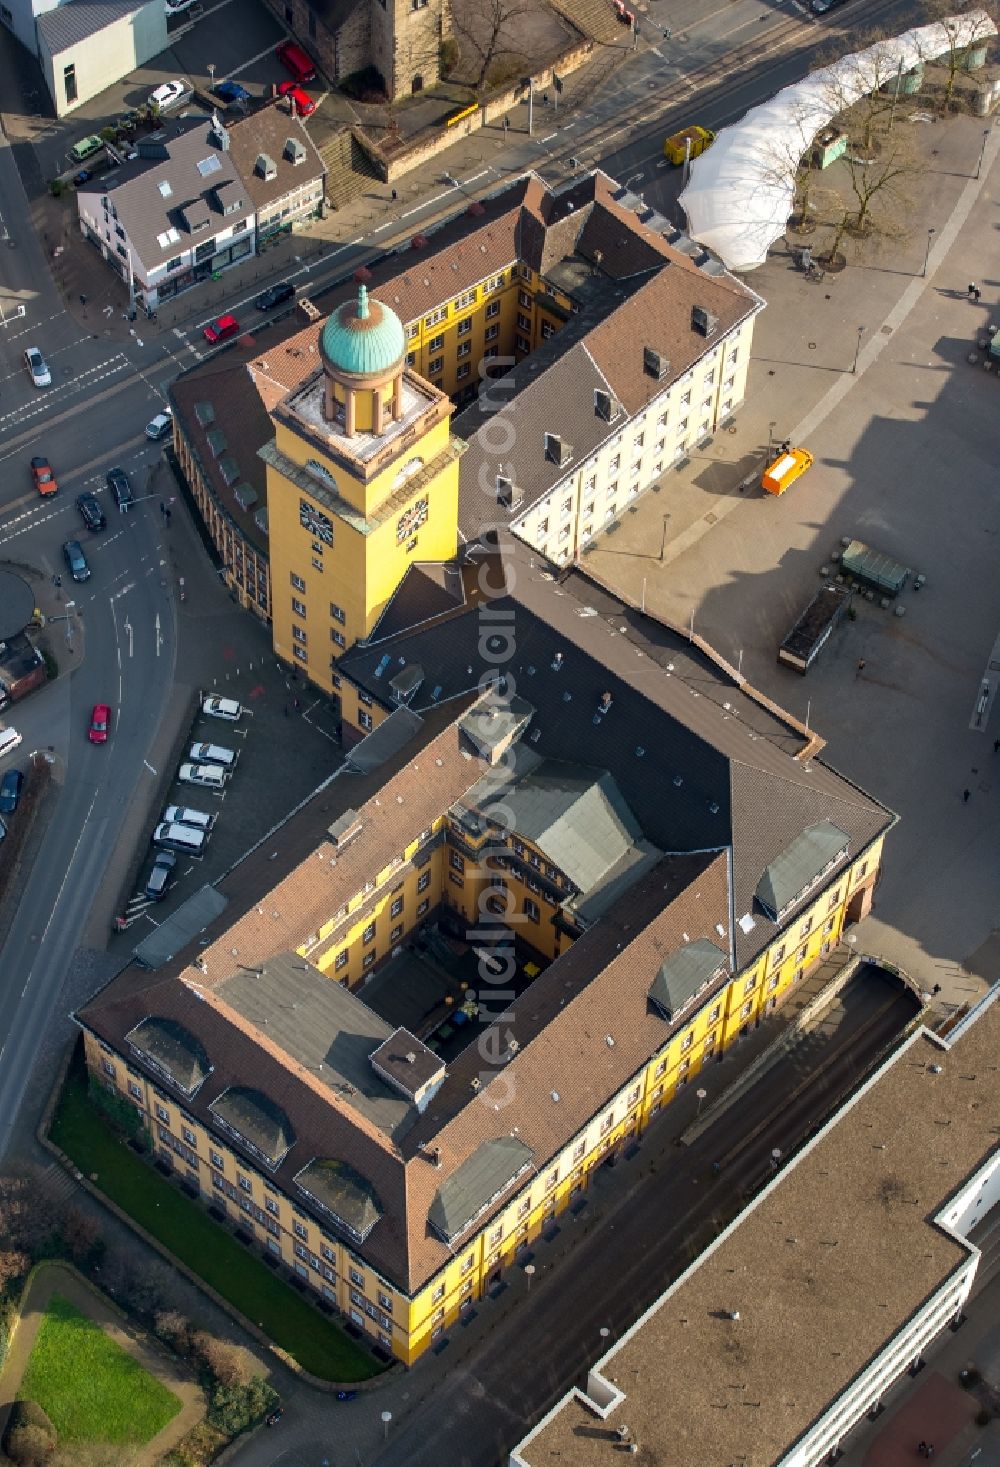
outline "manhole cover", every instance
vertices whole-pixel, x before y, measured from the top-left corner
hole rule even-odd
[[[717,522],[717,517],[715,513],[709,512],[704,517],[704,522],[709,525],[711,525]]]

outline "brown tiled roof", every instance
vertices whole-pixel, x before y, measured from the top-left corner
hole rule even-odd
[[[997,1107],[995,1064],[1000,1045],[1000,1004],[987,1002],[980,1016],[966,1025],[951,1047],[924,1028],[900,1045],[861,1095],[853,1097],[693,1269],[662,1297],[600,1364],[603,1380],[617,1382],[624,1399],[602,1422],[576,1395],[566,1397],[514,1460],[538,1467],[560,1460],[576,1467],[604,1467],[621,1421],[651,1459],[711,1467],[782,1462],[802,1436],[969,1259],[970,1249],[938,1221],[949,1202],[996,1149]]]
[[[325,166],[308,133],[297,116],[289,116],[285,102],[276,99],[273,103],[257,110],[245,118],[228,125],[231,155],[256,210],[263,210],[277,200],[325,174]],[[262,153],[268,155],[275,164],[276,174],[274,180],[265,180],[255,169],[256,158]],[[285,144],[290,139],[296,140],[306,150],[303,162],[295,165],[285,154]]]
[[[663,388],[644,370],[643,347],[651,347],[669,360],[668,380],[676,380],[730,331],[759,308],[758,298],[740,286],[735,292],[730,281],[672,261],[587,334],[586,348],[631,416],[647,404],[652,389]],[[719,325],[710,338],[693,329],[692,311],[700,306],[716,317]]]

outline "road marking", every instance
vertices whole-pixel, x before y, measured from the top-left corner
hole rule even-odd
[[[227,80],[241,74],[261,60],[272,54],[274,50],[274,46],[269,46],[240,66],[235,68],[228,72],[226,77],[219,80]],[[222,9],[223,5],[214,6],[212,11]],[[232,0],[223,0],[223,4],[229,4]]]
[[[143,759],[143,763],[146,768],[156,777],[157,773],[156,769],[145,759]]]
[[[108,361],[76,375],[71,382],[46,390],[44,398],[33,407],[18,409],[0,418],[0,427],[14,421],[25,421],[49,411],[49,407],[58,392],[70,396],[92,387],[98,383],[122,371],[130,365],[128,358],[120,353]]]
[[[157,658],[160,656],[162,644],[162,637],[160,619],[160,615],[157,611],[155,618],[155,640],[156,654]]]
[[[133,636],[133,628],[131,623],[126,615],[123,625],[128,638],[129,656],[130,660],[133,656],[134,649]]]

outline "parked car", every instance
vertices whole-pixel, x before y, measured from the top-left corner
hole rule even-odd
[[[168,805],[163,814],[163,822],[172,825],[187,825],[208,833],[216,822],[216,816],[193,808],[184,806]]]
[[[238,701],[211,695],[203,700],[201,710],[203,715],[235,723],[240,719],[244,710]]]
[[[111,710],[108,704],[96,704],[93,708],[88,734],[88,738],[91,743],[98,744],[106,743],[108,739],[111,720]]]
[[[842,0],[812,0],[811,8],[814,13],[823,14],[827,12],[842,2]]]
[[[295,286],[290,282],[282,282],[268,288],[254,300],[255,308],[261,311],[265,311],[295,297]]]
[[[55,494],[58,489],[58,484],[48,459],[39,455],[31,459],[30,466],[36,490],[41,496],[49,496]]]
[[[183,98],[191,96],[191,90],[182,80],[174,79],[159,86],[150,95],[148,100],[149,106],[158,108],[161,113],[178,105]]]
[[[145,433],[148,438],[154,441],[159,441],[169,436],[172,431],[172,410],[168,407],[158,414],[146,425]]]
[[[96,135],[90,135],[82,139],[69,150],[69,157],[73,163],[82,164],[102,150],[105,145],[103,139]]]
[[[144,894],[149,900],[159,901],[166,895],[172,874],[176,868],[177,858],[173,851],[165,849],[159,849],[144,889]]]
[[[279,84],[278,91],[280,96],[291,98],[297,115],[301,118],[309,116],[316,109],[316,104],[300,86],[295,81],[286,81]]]
[[[187,757],[192,763],[217,765],[231,771],[235,769],[239,757],[238,752],[225,746],[205,742],[196,742],[190,747]]]
[[[126,472],[120,467],[114,467],[107,472],[106,479],[107,486],[111,491],[119,508],[124,510],[134,502],[134,495],[130,481]]]
[[[4,774],[0,783],[0,812],[7,814],[13,813],[16,809],[21,795],[24,777],[21,771],[16,769],[9,769]]]
[[[308,83],[316,79],[316,67],[310,56],[294,41],[286,40],[277,47],[275,54],[279,61],[298,83]]]
[[[196,8],[201,5],[202,0],[165,0],[165,10],[167,17],[175,16]]]
[[[76,504],[86,527],[93,531],[105,528],[106,524],[106,518],[100,503],[94,494],[86,492],[77,496]]]
[[[231,80],[218,83],[214,89],[217,96],[228,105],[239,103],[249,103],[252,99],[251,93],[240,84]]]
[[[181,782],[215,790],[221,790],[225,785],[229,777],[229,771],[218,765],[185,763],[180,766],[177,779]]]
[[[40,351],[35,347],[29,347],[24,352],[24,361],[34,386],[38,388],[51,386],[51,375],[47,365]]]
[[[212,322],[203,329],[203,336],[211,345],[231,338],[237,335],[240,329],[238,321],[232,314],[225,314]]]
[[[63,553],[72,578],[75,582],[83,582],[90,578],[91,572],[81,546],[78,541],[70,539],[63,544]]]

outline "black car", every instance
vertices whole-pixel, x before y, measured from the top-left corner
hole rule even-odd
[[[811,8],[814,13],[819,14],[823,14],[839,5],[844,0],[811,0]]]
[[[166,895],[171,877],[176,866],[177,858],[174,852],[164,849],[158,851],[155,861],[144,889],[144,894],[149,900],[159,901]]]
[[[76,500],[76,505],[87,528],[95,531],[105,528],[106,520],[103,510],[97,498],[91,493],[81,493]]]
[[[122,467],[113,467],[106,475],[107,486],[111,491],[119,508],[124,510],[134,502],[134,493],[128,476]]]
[[[291,282],[284,282],[273,285],[266,290],[254,300],[255,307],[261,311],[265,311],[294,298],[295,288]]]
[[[79,542],[75,540],[69,540],[63,544],[63,553],[73,581],[82,582],[90,578],[91,572]]]
[[[16,810],[21,794],[24,778],[22,772],[16,769],[9,769],[0,781],[0,810],[4,813],[12,813]]]

